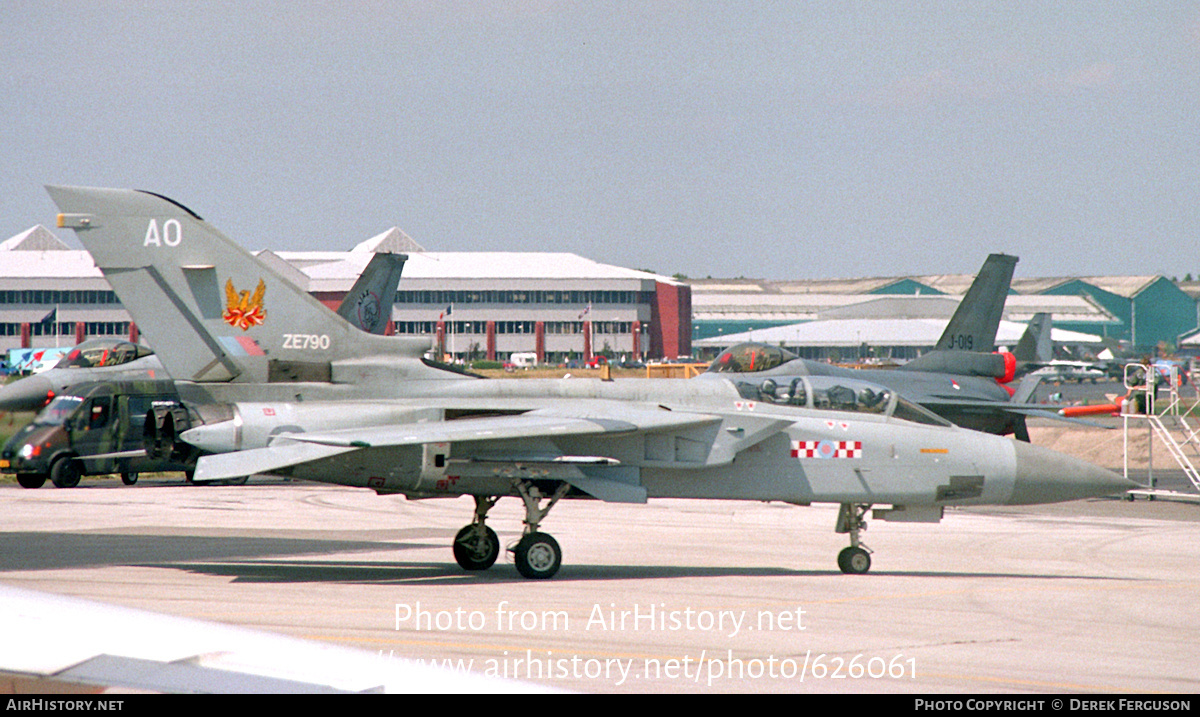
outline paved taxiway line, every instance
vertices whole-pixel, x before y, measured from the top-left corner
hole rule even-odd
[[[465,574],[453,563],[448,542],[470,516],[469,500],[412,501],[330,486],[279,483],[229,487],[187,487],[171,481],[122,488],[114,479],[72,490],[0,488],[0,583],[364,648],[386,659],[446,660],[567,689],[630,692],[691,690],[949,692],[1007,691],[1194,692],[1200,685],[1192,613],[1200,585],[1200,522],[1178,506],[1113,502],[951,511],[940,525],[872,523],[864,539],[875,551],[875,565],[868,576],[844,576],[834,562],[846,538],[833,533],[836,508],[738,502],[653,501],[646,507],[563,501],[544,523],[565,549],[564,569],[552,581],[525,581],[505,562],[481,574]],[[507,544],[518,538],[522,512],[517,500],[498,503],[489,522]],[[426,615],[426,624],[397,619],[398,606]]]

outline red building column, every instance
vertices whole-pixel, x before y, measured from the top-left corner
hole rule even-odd
[[[86,338],[86,323],[78,320],[75,324],[75,343],[78,344],[82,343]]]
[[[584,362],[589,361],[593,358],[592,347],[592,321],[583,321],[583,352]]]
[[[138,343],[140,338],[140,333],[136,323],[130,322],[129,327],[129,341],[132,343]]]
[[[543,321],[535,321],[535,350],[537,363],[541,365],[545,363],[545,326]]]
[[[27,323],[22,323],[20,327],[20,348],[31,348],[31,324]]]
[[[489,361],[496,361],[496,327],[494,319],[486,322],[486,359]]]
[[[690,286],[683,284],[668,284],[657,281],[655,302],[652,307],[652,327],[650,351],[653,356],[667,358],[691,355],[691,295]]]

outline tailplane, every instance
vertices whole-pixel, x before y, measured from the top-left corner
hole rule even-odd
[[[304,291],[270,269],[183,205],[153,193],[131,190],[47,186],[47,190],[61,211],[57,225],[73,229],[154,349],[171,375],[178,379],[207,382],[329,381],[332,361],[379,354],[419,357],[429,344],[427,340],[408,340],[366,335]]]

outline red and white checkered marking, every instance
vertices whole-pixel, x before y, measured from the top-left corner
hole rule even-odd
[[[792,441],[791,456],[799,459],[812,458],[862,458],[862,441],[826,441]]]

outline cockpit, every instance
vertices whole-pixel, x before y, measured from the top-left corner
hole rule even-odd
[[[797,355],[780,347],[757,343],[741,343],[726,349],[710,364],[708,371],[718,373],[752,373],[771,369],[798,358]]]
[[[91,368],[121,365],[152,354],[150,349],[130,342],[117,339],[93,339],[79,344],[61,358],[54,368]]]
[[[745,399],[776,405],[878,415],[930,425],[945,426],[953,425],[924,408],[901,397],[889,389],[862,381],[838,377],[808,376],[791,378],[783,384],[769,377],[757,383],[744,381],[734,382],[740,395]]]

